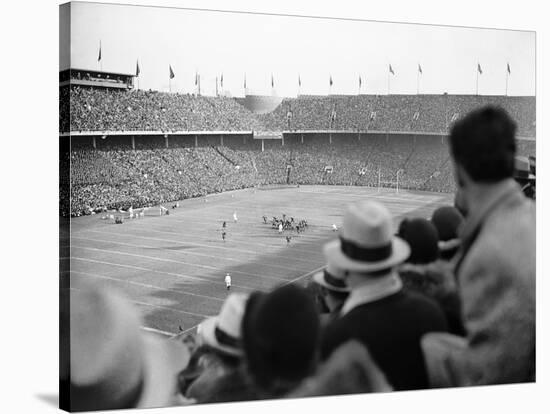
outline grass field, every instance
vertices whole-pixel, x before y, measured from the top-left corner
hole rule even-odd
[[[179,208],[171,210],[169,216],[159,216],[158,208],[148,210],[146,217],[126,221],[121,225],[101,219],[101,214],[70,219],[70,231],[61,228],[60,267],[62,282],[70,278],[71,287],[76,289],[83,280],[91,279],[110,288],[122,291],[142,311],[144,328],[169,335],[191,330],[206,317],[217,314],[227,294],[224,282],[225,273],[230,273],[233,280],[232,291],[266,290],[283,283],[305,283],[311,274],[323,266],[322,244],[337,235],[331,228],[333,223],[340,225],[346,204],[364,199],[378,200],[386,205],[394,215],[396,227],[403,216],[429,217],[436,206],[452,203],[452,196],[447,194],[387,190],[379,191],[364,187],[322,186],[302,186],[298,188],[286,188],[266,190],[242,190],[182,201]],[[283,213],[296,219],[307,219],[309,227],[304,233],[286,232],[282,235],[261,220],[264,214],[270,219]],[[227,235],[225,243],[221,237],[222,221],[227,221]],[[292,234],[292,241],[288,246],[285,237]],[[238,217],[238,223],[233,222],[234,211]]]

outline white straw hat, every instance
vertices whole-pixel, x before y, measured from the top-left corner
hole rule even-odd
[[[219,315],[208,319],[201,323],[198,332],[203,342],[221,351],[233,356],[242,356],[243,353],[241,341],[242,337],[241,332],[241,325],[248,296],[246,293],[237,292],[229,295],[223,304],[221,309]]]
[[[125,299],[111,292],[90,285],[81,290],[71,290],[70,295],[70,374],[71,411],[105,410],[121,408],[153,408],[174,405],[178,391],[177,384],[177,374],[187,366],[190,356],[189,351],[182,343],[158,337],[141,331],[141,320],[137,310]]]
[[[404,240],[394,236],[392,226],[392,220],[389,211],[380,203],[369,201],[363,201],[349,205],[344,215],[343,224],[340,230],[340,238],[325,244],[324,251],[327,261],[332,263],[339,268],[354,272],[367,273],[391,268],[405,261],[410,253],[410,248]]]

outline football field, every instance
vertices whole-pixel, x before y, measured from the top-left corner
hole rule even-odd
[[[373,189],[365,187],[323,186],[302,186],[290,188],[240,190],[181,201],[176,209],[169,208],[173,203],[165,204],[171,214],[159,216],[159,207],[151,208],[143,218],[127,220],[122,224],[116,224],[111,220],[102,220],[100,214],[70,219],[70,234],[61,228],[60,278],[70,278],[71,288],[78,289],[83,280],[90,280],[122,292],[142,311],[144,329],[171,335],[191,330],[205,318],[217,314],[228,293],[224,281],[225,273],[230,273],[233,283],[231,291],[251,292],[255,290],[266,290],[284,283],[306,283],[312,273],[320,269],[324,263],[322,244],[338,235],[332,229],[333,223],[340,227],[345,206],[349,203],[366,199],[377,200],[386,205],[392,213],[396,228],[403,216],[430,217],[433,210],[442,204],[452,204],[452,195],[446,194]],[[271,217],[283,215],[307,220],[309,226],[304,232],[286,231],[281,235],[270,225]],[[226,241],[222,240],[222,224],[226,220]],[[268,216],[268,225],[263,222],[263,215]],[[290,243],[285,240],[287,235],[292,236]],[[238,219],[236,223],[232,218],[235,212]]]

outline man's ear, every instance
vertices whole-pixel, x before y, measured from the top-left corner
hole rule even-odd
[[[471,181],[468,174],[467,173],[463,167],[459,164],[455,164],[454,168],[454,172],[455,180],[457,184],[458,187],[462,189]]]

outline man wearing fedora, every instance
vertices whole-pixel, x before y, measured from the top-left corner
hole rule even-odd
[[[529,382],[535,380],[535,278],[536,274],[535,203],[522,194],[519,184],[513,180],[516,148],[516,124],[503,109],[489,106],[473,111],[453,126],[450,137],[450,150],[454,165],[455,177],[469,212],[461,232],[461,246],[457,254],[455,270],[463,307],[462,312],[467,335],[465,339],[439,335],[430,335],[423,339],[432,381],[436,386],[455,386]]]
[[[325,325],[338,316],[342,307],[349,295],[349,288],[346,284],[344,279],[345,271],[336,267],[333,263],[329,262],[323,270],[314,274],[312,278],[313,282],[320,288],[320,296],[323,306],[328,312],[321,314],[321,324]]]
[[[327,261],[344,270],[346,283],[350,289],[350,293],[341,310],[339,317],[330,323],[323,331],[321,349],[323,359],[327,359],[338,346],[354,338],[367,347],[373,358],[386,375],[390,384],[397,390],[406,390],[427,388],[428,383],[420,341],[421,337],[428,332],[448,330],[443,312],[434,301],[417,293],[403,290],[401,281],[395,268],[407,259],[411,251],[407,243],[394,235],[391,215],[385,207],[377,202],[364,201],[349,206],[344,215],[340,238],[326,244],[324,250]]]

